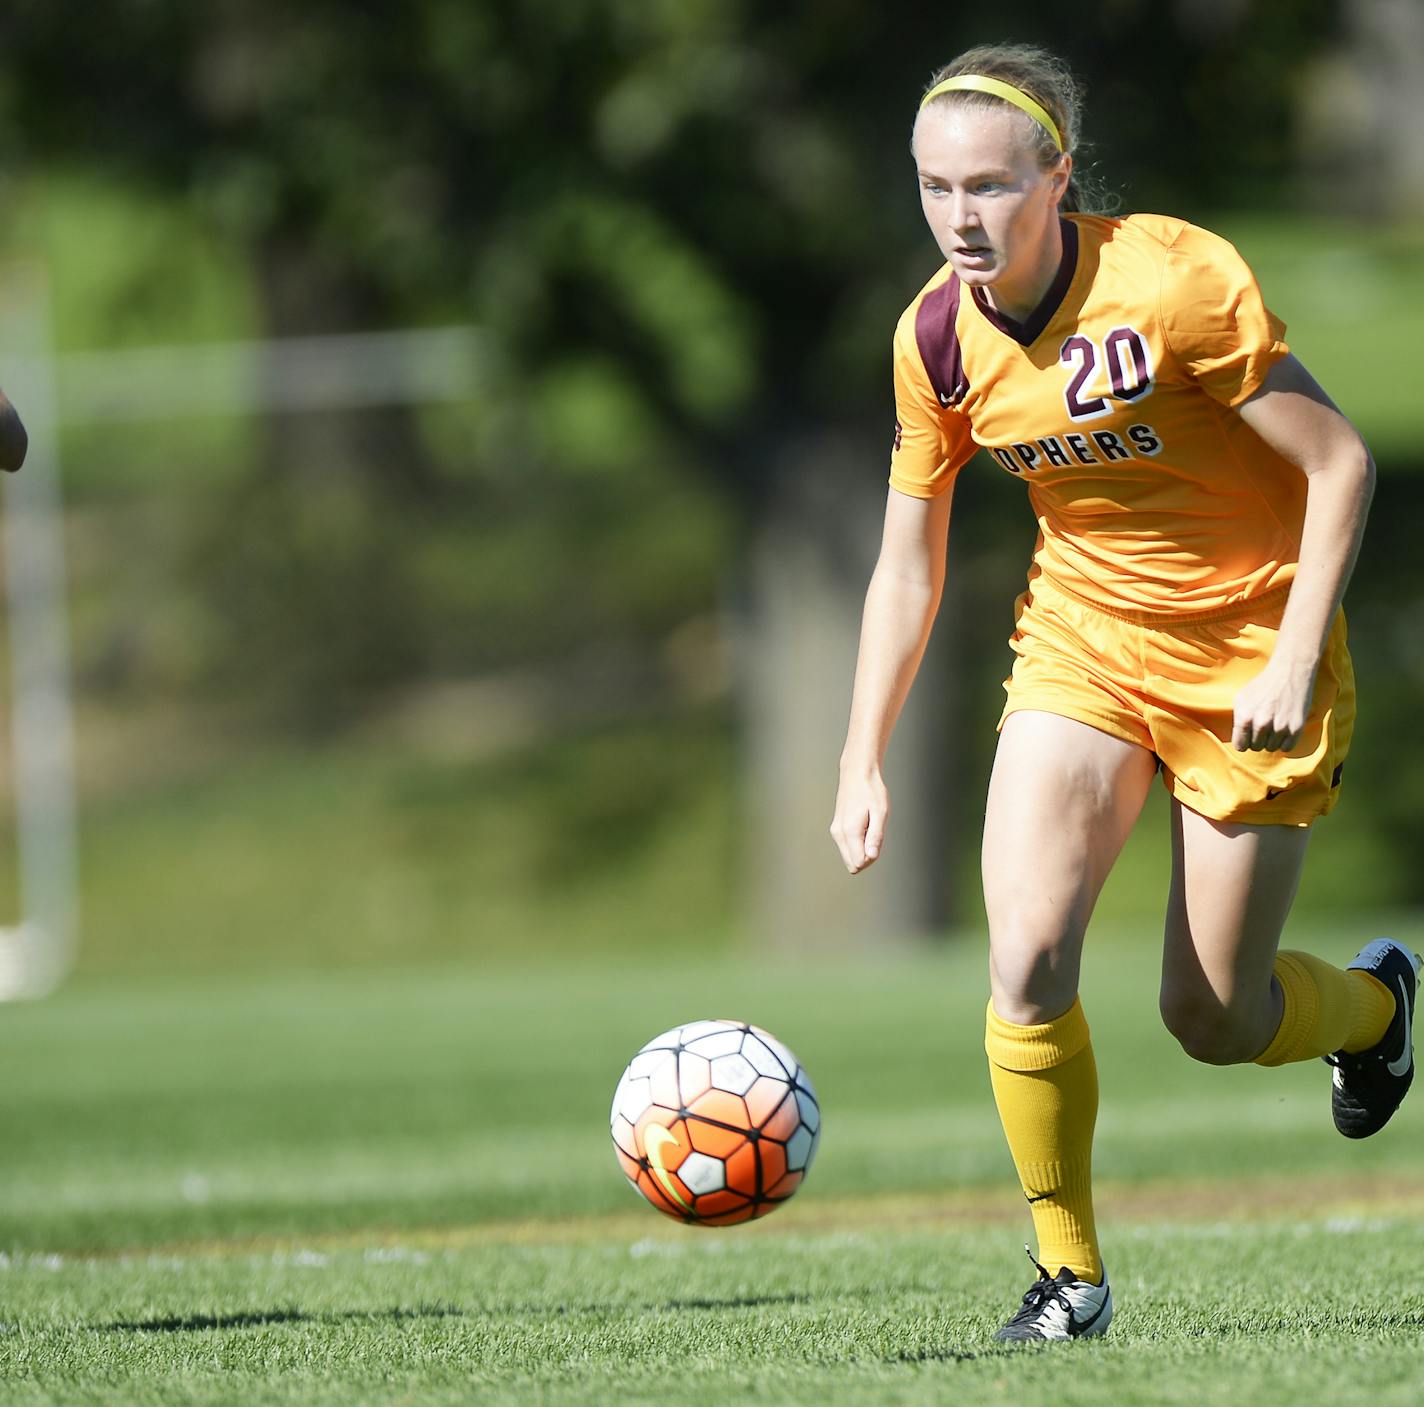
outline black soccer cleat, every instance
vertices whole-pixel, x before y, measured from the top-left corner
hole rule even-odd
[[[1394,941],[1381,938],[1365,946],[1347,968],[1369,972],[1396,995],[1396,1012],[1384,1036],[1375,1046],[1354,1054],[1338,1051],[1322,1058],[1333,1067],[1332,1112],[1336,1129],[1347,1138],[1365,1138],[1383,1129],[1407,1093],[1414,1077],[1412,1018],[1422,958]]]
[[[1097,1336],[1107,1329],[1113,1314],[1113,1300],[1105,1272],[1099,1285],[1080,1280],[1065,1266],[1054,1277],[1035,1260],[1029,1248],[1024,1247],[1040,1276],[1024,1295],[1020,1309],[995,1333],[995,1340],[1003,1342],[1029,1342]]]

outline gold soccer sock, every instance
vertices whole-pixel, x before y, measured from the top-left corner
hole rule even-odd
[[[1012,1156],[1032,1212],[1041,1264],[1052,1274],[1067,1266],[1081,1279],[1100,1283],[1103,1271],[1097,1241],[1091,1190],[1091,1150],[1098,1103],[1097,1075],[1087,1023],[1077,1000],[1069,1011],[1051,1022],[1024,1027],[1000,1019],[990,1002],[987,1012],[985,1045],[996,1103]]]
[[[1341,970],[1307,953],[1283,950],[1276,955],[1274,971],[1284,997],[1281,1023],[1272,1041],[1254,1062],[1266,1066],[1277,1066],[1322,1056],[1340,1050],[1357,1053],[1379,1043],[1393,1018],[1397,1002],[1388,988],[1371,974],[1355,969]]]

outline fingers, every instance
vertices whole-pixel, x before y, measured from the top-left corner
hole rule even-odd
[[[1232,742],[1237,751],[1290,752],[1298,745],[1305,729],[1313,692],[1314,668],[1288,660],[1280,664],[1273,658],[1264,671],[1238,692],[1234,698]]]
[[[1239,723],[1233,735],[1233,743],[1237,751],[1289,752],[1296,747],[1301,731],[1268,724]]]
[[[868,853],[867,839],[870,822],[868,814],[848,825],[832,823],[831,832],[848,873],[854,875],[874,860],[875,856]]]
[[[1275,751],[1288,752],[1296,746],[1303,730],[1303,722],[1283,722],[1272,719],[1256,719],[1248,715],[1238,712],[1234,721],[1232,741],[1237,751]]]
[[[882,848],[888,813],[883,807],[858,808],[846,818],[839,810],[829,829],[847,870],[852,876],[865,869],[877,859]]]
[[[838,810],[829,828],[832,837],[836,845],[843,863],[850,872],[854,874],[860,849],[853,827],[846,824]]]
[[[883,841],[886,817],[884,812],[877,814],[873,809],[870,814],[865,839],[864,852],[867,864],[878,857]]]

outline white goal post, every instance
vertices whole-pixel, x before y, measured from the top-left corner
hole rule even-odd
[[[462,401],[477,395],[488,368],[487,343],[477,328],[462,326],[53,354],[47,284],[42,265],[24,264],[6,269],[0,300],[0,382],[30,432],[27,462],[19,474],[3,476],[3,554],[10,651],[10,731],[19,889],[16,922],[0,929],[0,1001],[43,996],[64,980],[76,957],[79,930],[79,893],[73,734],[58,433],[62,424],[160,420],[206,414],[248,414]]]
[[[0,1000],[40,996],[55,988],[72,966],[78,927],[78,889],[71,707],[62,520],[56,439],[57,409],[53,359],[49,352],[48,297],[41,269],[28,265],[10,271],[0,312],[0,381],[30,432],[26,464],[18,474],[4,476],[2,541],[10,655],[10,730],[19,891],[18,922],[0,929]]]

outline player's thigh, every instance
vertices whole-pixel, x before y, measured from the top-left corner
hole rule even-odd
[[[1007,1020],[1026,1024],[1051,1019],[1069,1007],[1075,997],[1083,934],[1097,896],[1140,810],[1155,773],[1155,760],[1149,751],[1078,721],[1045,712],[1024,709],[1008,716],[1001,731],[987,802],[982,857],[984,892],[990,932],[991,980],[996,1011]]]
[[[1299,883],[1309,836],[1308,827],[1220,822],[1206,818],[1175,801],[1172,805],[1173,868],[1166,922],[1161,1000],[1164,1019],[1185,1044],[1200,1043],[1208,1059],[1214,1042],[1222,1059],[1232,1056],[1233,1043],[1245,1049],[1255,1043],[1263,1028],[1268,1042],[1277,1015],[1271,984],[1275,953]],[[1237,1056],[1249,1058],[1255,1050]]]

